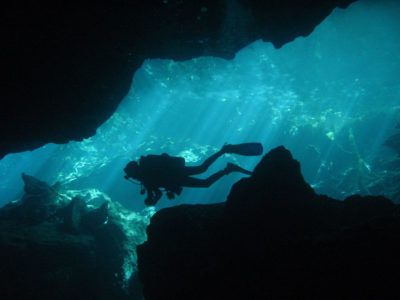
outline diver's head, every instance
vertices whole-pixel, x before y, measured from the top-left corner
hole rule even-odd
[[[138,180],[140,179],[140,175],[139,164],[135,161],[131,161],[125,166],[124,171],[126,173],[125,178],[126,179],[132,178]]]

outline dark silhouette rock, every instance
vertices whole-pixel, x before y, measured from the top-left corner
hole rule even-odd
[[[226,203],[210,205],[185,205],[161,210],[154,215],[147,230],[148,240],[138,247],[138,257],[139,275],[142,282],[145,298],[149,300],[160,299],[376,299],[393,296],[397,291],[396,279],[400,274],[398,252],[400,248],[400,219],[397,206],[384,197],[362,197],[356,195],[340,201],[315,193],[302,177],[299,163],[293,159],[289,151],[281,146],[269,152],[256,167],[252,176],[241,180],[233,186]]]
[[[133,74],[146,58],[157,58],[183,60],[205,55],[232,58],[239,49],[258,39],[269,41],[279,47],[299,36],[307,36],[336,7],[346,7],[356,0],[317,0],[313,1],[301,0],[240,0],[234,1],[212,0],[192,1],[162,0],[156,1],[129,1],[85,3],[45,3],[28,2],[24,4],[9,2],[1,15],[2,25],[0,29],[2,38],[1,73],[2,108],[0,112],[0,134],[2,141],[0,145],[0,159],[7,153],[33,149],[50,142],[65,143],[71,140],[81,140],[93,135],[98,126],[108,119],[129,90]]]

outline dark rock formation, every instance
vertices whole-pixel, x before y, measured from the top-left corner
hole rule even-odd
[[[1,83],[2,99],[0,113],[0,158],[6,154],[35,148],[50,142],[64,143],[70,140],[80,140],[94,134],[97,127],[110,116],[129,89],[134,72],[146,58],[166,58],[180,60],[206,55],[210,55],[231,58],[238,50],[256,39],[264,39],[279,47],[299,36],[307,35],[336,7],[345,7],[356,0],[231,0],[204,0],[198,1],[176,0],[157,0],[153,1],[126,1],[86,3],[40,3],[29,1],[23,4],[10,1],[2,11],[0,32],[2,37],[1,66]]]
[[[164,299],[372,299],[391,298],[398,293],[397,279],[400,274],[400,218],[397,206],[384,197],[374,196],[363,197],[355,195],[339,202],[326,196],[317,195],[302,177],[299,164],[284,147],[279,147],[267,154],[255,169],[253,176],[241,180],[234,185],[226,203],[211,205],[184,205],[162,210],[154,215],[148,228],[148,241],[138,247],[138,257],[139,275],[144,287],[144,295],[147,300]]]
[[[25,186],[25,194],[21,200],[11,203],[0,209],[0,299],[141,299],[141,293],[136,276],[136,262],[135,245],[142,242],[145,237],[144,232],[148,217],[126,212],[114,202],[104,202],[99,208],[91,207],[81,198],[77,196],[71,200],[55,186],[51,187],[45,183],[27,175],[23,175]]]

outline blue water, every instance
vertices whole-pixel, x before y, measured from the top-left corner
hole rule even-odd
[[[396,192],[400,187],[393,180],[397,170],[388,169],[387,163],[396,159],[395,152],[383,145],[384,141],[396,132],[395,127],[400,118],[400,5],[395,1],[359,1],[346,10],[336,10],[308,38],[299,38],[276,51],[270,43],[257,41],[240,51],[232,61],[211,57],[204,57],[182,62],[167,60],[147,60],[134,75],[131,89],[113,116],[98,129],[95,136],[82,142],[71,142],[65,145],[50,144],[34,151],[8,155],[0,163],[0,189],[2,205],[21,196],[23,186],[20,174],[24,172],[51,183],[60,182],[65,189],[92,189],[101,192],[130,209],[139,210],[143,208],[144,196],[139,195],[139,187],[123,179],[123,167],[128,161],[146,154],[168,153],[185,157],[188,164],[195,165],[216,151],[225,143],[262,142],[266,151],[281,144],[285,145],[301,163],[304,177],[319,192],[341,199],[353,193],[386,195],[397,201]],[[185,189],[180,197],[172,201],[162,198],[157,207],[187,203],[208,203],[224,201],[231,187],[241,176],[235,173],[225,177],[208,189]],[[261,158],[228,155],[218,160],[203,178],[224,167],[229,160],[251,170]]]

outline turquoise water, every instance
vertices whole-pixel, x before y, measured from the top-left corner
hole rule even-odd
[[[204,57],[182,62],[167,60],[147,60],[134,75],[131,89],[113,116],[98,129],[95,136],[82,142],[71,142],[65,145],[50,144],[34,151],[9,155],[0,162],[0,192],[3,196],[0,205],[20,197],[23,187],[20,175],[22,171],[51,183],[60,182],[65,189],[81,189],[101,193],[133,210],[143,209],[144,196],[139,195],[139,187],[123,179],[123,167],[128,161],[146,154],[168,153],[185,157],[187,164],[196,165],[216,151],[225,143],[238,143],[252,141],[262,142],[266,151],[278,145],[285,145],[301,163],[304,177],[319,192],[341,199],[353,193],[386,195],[400,203],[397,169],[392,167],[397,159],[395,152],[382,144],[386,139],[397,132],[395,128],[400,118],[400,5],[394,1],[359,1],[346,10],[336,10],[308,38],[299,38],[276,51],[270,43],[257,41],[240,51],[232,61],[211,57]],[[230,188],[241,176],[233,174],[225,177],[208,189],[186,189],[178,199],[170,201],[163,197],[157,207],[187,203],[209,203],[224,201]],[[224,167],[228,161],[235,162],[246,168],[252,169],[261,158],[228,155],[218,160],[204,177]]]

